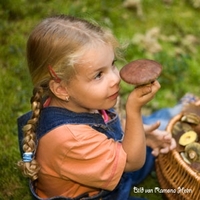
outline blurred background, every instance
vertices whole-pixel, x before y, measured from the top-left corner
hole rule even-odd
[[[27,185],[27,181],[17,169],[16,163],[20,159],[18,145],[16,119],[23,113],[29,111],[30,107],[29,99],[32,93],[32,86],[26,65],[25,54],[25,47],[28,36],[33,27],[42,19],[48,16],[56,14],[68,14],[96,21],[102,26],[109,28],[122,44],[128,45],[124,51],[125,62],[118,61],[116,64],[119,69],[125,64],[133,60],[144,58],[154,59],[163,65],[163,71],[159,79],[159,81],[162,87],[153,100],[144,107],[143,114],[147,115],[156,110],[166,107],[173,107],[185,93],[192,93],[200,97],[199,77],[200,73],[200,7],[200,0],[116,0],[114,1],[104,0],[7,0],[0,0],[0,103],[0,191],[0,200],[14,199],[29,200],[30,198]],[[121,96],[122,108],[126,101],[127,96],[133,87],[122,82]],[[151,189],[153,185],[158,186],[155,174],[151,174],[148,179],[141,185]],[[162,195],[156,194],[136,194],[139,196],[144,196],[150,199],[163,199]]]

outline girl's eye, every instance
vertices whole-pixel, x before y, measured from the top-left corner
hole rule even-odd
[[[102,76],[102,72],[99,72],[95,77],[95,79],[100,79]]]

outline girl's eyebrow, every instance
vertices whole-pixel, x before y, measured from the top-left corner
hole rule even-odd
[[[107,68],[109,67],[107,66],[102,66],[97,68],[93,70],[91,70],[88,74],[88,75],[92,75],[100,71],[102,71],[106,69]],[[113,65],[115,62],[116,61],[115,57],[112,61],[111,65]],[[91,69],[92,69],[92,68],[91,67]]]
[[[92,70],[88,73],[89,76],[93,76],[94,75],[98,72],[105,70],[107,67],[103,66],[105,67],[100,67],[96,69]]]
[[[99,71],[103,70],[109,66],[104,66],[100,67],[93,71],[96,72],[94,71]],[[116,61],[116,59],[114,58],[111,64],[112,66]]]

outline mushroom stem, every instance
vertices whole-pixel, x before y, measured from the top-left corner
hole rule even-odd
[[[135,89],[136,88],[144,86],[151,86],[155,81],[156,80],[152,81],[151,82],[139,85],[135,85]]]

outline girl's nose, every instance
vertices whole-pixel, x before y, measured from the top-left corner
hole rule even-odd
[[[111,86],[118,85],[119,84],[121,79],[119,73],[119,71],[116,67],[112,72],[111,82]]]

